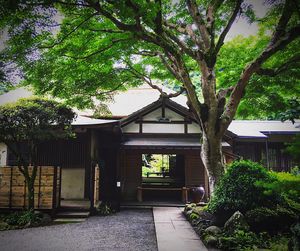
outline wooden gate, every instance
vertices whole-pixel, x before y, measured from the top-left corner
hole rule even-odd
[[[60,167],[46,166],[38,166],[37,174],[34,185],[34,200],[36,209],[55,209],[58,207],[60,199],[59,200],[60,192],[60,177],[61,173],[60,171]],[[19,171],[18,167],[12,166],[6,167],[0,167],[1,182],[0,185],[0,208],[7,208],[11,209],[18,208],[26,208],[28,204],[27,195],[27,185],[24,178],[23,174]],[[29,167],[29,172],[32,173],[32,167]]]

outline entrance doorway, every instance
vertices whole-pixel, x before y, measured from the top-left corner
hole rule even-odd
[[[83,168],[71,168],[67,167],[69,168],[62,168],[61,179],[61,200],[60,205],[61,207],[84,208],[89,207],[89,200],[84,198],[85,175],[85,169]]]
[[[181,188],[185,186],[185,175],[184,160],[184,156],[179,154],[172,154],[156,153],[154,154],[150,153],[142,154],[142,187],[148,189],[144,189],[143,194],[143,200],[181,201],[182,197],[181,189],[177,190],[176,188]]]

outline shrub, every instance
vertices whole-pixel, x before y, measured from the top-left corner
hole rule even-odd
[[[234,162],[229,166],[226,173],[224,174],[216,188],[213,196],[208,205],[208,210],[213,213],[219,215],[226,215],[227,217],[231,215],[236,211],[240,211],[243,213],[252,209],[273,203],[272,201],[276,202],[276,198],[264,193],[264,188],[255,185],[255,181],[270,182],[274,179],[267,170],[257,163],[242,160]]]
[[[4,220],[7,224],[14,226],[24,226],[28,224],[31,225],[38,225],[41,221],[43,217],[43,215],[41,214],[34,213],[33,209],[28,211],[17,212],[7,215]]]
[[[264,207],[260,207],[249,211],[245,214],[246,219],[252,230],[258,232],[265,231],[273,233],[280,231],[289,230],[290,226],[295,222],[296,222],[298,218],[296,214],[292,211],[278,205],[277,207],[273,209]]]
[[[231,234],[232,235],[227,235],[225,234],[219,238],[219,242],[218,247],[222,249],[223,250],[229,250],[236,251],[243,250],[248,249],[246,250],[252,249],[257,250],[257,247],[262,247],[263,243],[259,237],[254,233],[241,230],[238,230]]]
[[[299,175],[295,175],[291,173],[281,172],[270,172],[270,173],[273,178],[273,179],[267,182],[258,181],[256,184],[257,186],[262,188],[265,190],[265,194],[269,195],[273,195],[280,196],[284,203],[286,197],[288,200],[292,200],[296,202],[296,203],[300,203],[300,177]]]
[[[115,213],[116,211],[113,209],[111,204],[107,202],[108,203],[103,203],[99,205],[96,209],[98,215],[103,216],[107,216]]]

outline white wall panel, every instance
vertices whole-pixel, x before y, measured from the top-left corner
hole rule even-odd
[[[131,123],[122,128],[123,132],[126,133],[139,133],[139,124],[138,124],[134,122]]]
[[[143,133],[184,133],[184,124],[171,124],[168,123],[164,124],[143,124]]]
[[[7,162],[7,147],[4,143],[0,143],[0,166],[6,166]]]
[[[200,127],[197,123],[193,122],[191,123],[193,124],[188,124],[188,133],[201,133]]]

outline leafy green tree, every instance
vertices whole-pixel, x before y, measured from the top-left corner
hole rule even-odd
[[[252,76],[236,113],[235,118],[248,119],[282,119],[284,115],[289,116],[295,113],[298,109],[296,103],[297,99],[295,98],[300,91],[300,61],[292,61],[290,64],[282,66],[277,71],[280,73],[276,74],[270,72],[270,77],[259,73]],[[219,88],[226,88],[230,87],[230,83],[237,81],[244,65],[250,62],[266,45],[268,38],[262,31],[256,36],[251,36],[247,38],[239,36],[226,43],[222,48],[216,66],[217,84]],[[285,51],[275,54],[268,63],[270,68],[276,69],[281,61],[283,57],[291,57],[300,45],[300,41],[293,42],[293,46],[288,46]]]
[[[54,1],[34,0],[27,2],[16,0],[14,7],[6,7],[0,24],[7,27],[10,37],[5,55],[7,60],[12,59],[20,66],[26,77],[26,82],[34,86],[39,93],[49,93],[56,96],[68,99],[70,103],[86,106],[92,103],[92,97],[101,98],[113,90],[124,89],[129,85],[137,85],[144,81],[168,97],[156,83],[164,83],[180,86],[178,93],[169,95],[174,97],[185,90],[189,105],[202,130],[202,144],[201,157],[208,174],[211,193],[224,171],[221,144],[222,138],[235,115],[250,80],[256,74],[269,76],[279,74],[283,68],[299,59],[298,49],[289,51],[293,54],[283,52],[288,47],[294,48],[299,41],[300,28],[299,21],[299,2],[294,0],[278,1],[271,1],[272,5],[264,20],[266,25],[265,32],[272,34],[265,39],[264,46],[259,47],[238,68],[238,74],[227,82],[224,88],[219,85],[217,65],[226,36],[235,20],[241,16],[253,22],[256,18],[251,6],[242,0],[181,0],[177,1],[167,0],[121,0],[117,1],[103,0],[99,1],[93,0],[58,0]],[[274,55],[284,55],[279,62],[272,62]],[[7,6],[6,1],[0,5]]]
[[[37,149],[40,142],[47,140],[68,137],[72,135],[71,127],[71,123],[75,115],[71,109],[62,104],[52,101],[43,99],[34,98],[30,99],[21,99],[17,102],[0,106],[0,142],[4,142],[12,153],[16,158],[19,171],[23,174],[28,188],[28,208],[30,209],[34,208],[34,183],[36,176],[38,164],[37,161]],[[28,151],[24,151],[23,144],[27,147]],[[31,172],[29,166],[33,167]]]

